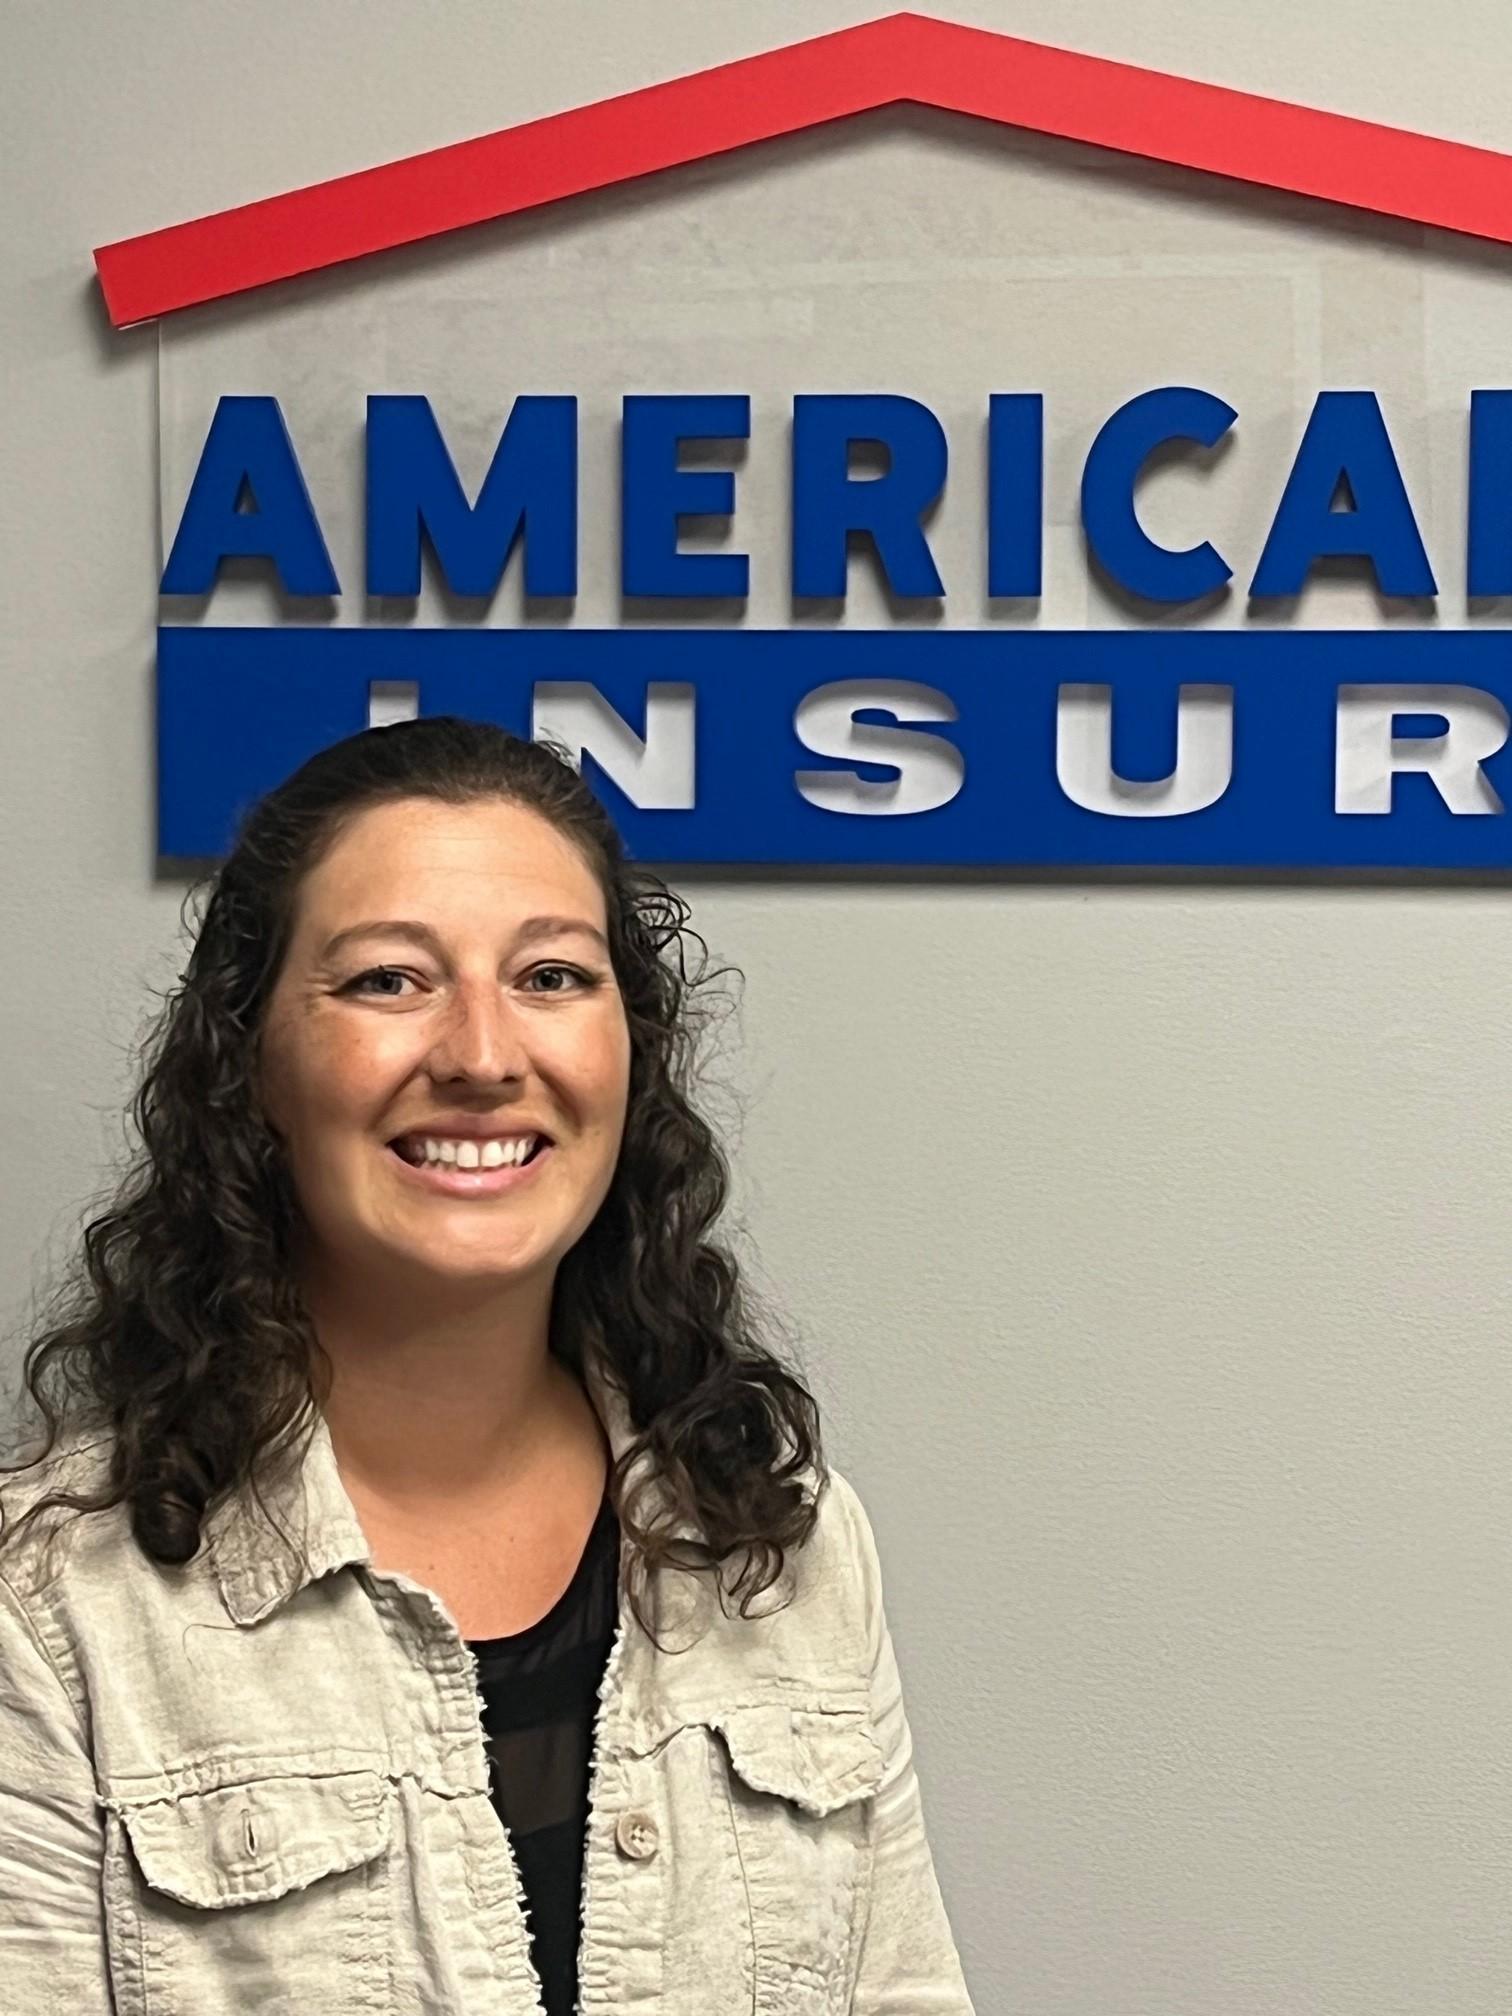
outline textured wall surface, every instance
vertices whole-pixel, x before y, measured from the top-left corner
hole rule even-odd
[[[1491,887],[724,876],[684,881],[712,950],[747,975],[711,1088],[737,1164],[736,1232],[827,1403],[833,1452],[864,1494],[878,1529],[942,1879],[980,2010],[1047,2016],[1502,2016],[1512,2004],[1512,1796],[1505,1659],[1512,1594],[1505,1207],[1512,1186],[1508,898]],[[1175,543],[1204,532],[1251,565],[1300,423],[1319,385],[1380,391],[1445,589],[1440,622],[1461,624],[1463,414],[1469,386],[1512,382],[1512,256],[1045,143],[891,114],[313,284],[156,331],[109,332],[91,282],[90,245],[675,74],[878,12],[877,6],[529,0],[423,9],[384,0],[120,0],[8,8],[0,75],[6,257],[0,268],[6,481],[0,488],[0,860],[0,1109],[9,1149],[0,1196],[0,1377],[13,1382],[34,1289],[63,1257],[118,1148],[133,1036],[180,957],[177,884],[152,861],[151,663],[161,503],[171,524],[215,389],[280,391],[340,543],[351,534],[351,419],[331,406],[345,330],[368,332],[348,383],[446,394],[461,462],[480,455],[514,389],[576,390],[585,400],[585,483],[612,480],[612,400],[627,389],[752,390],[759,421],[741,479],[745,544],[781,552],[785,399],[798,389],[908,390],[937,407],[958,451],[935,546],[953,586],[946,622],[980,622],[980,427],[990,389],[1045,388],[1052,401],[1046,622],[1127,621],[1088,581],[1074,527],[1076,469],[1099,418],[1150,382],[1206,383],[1241,409],[1240,439],[1206,479],[1172,469],[1150,486],[1148,522]],[[1512,150],[1512,30],[1493,0],[1424,11],[1402,1],[958,0],[956,18]],[[585,507],[582,621],[609,620],[610,506]],[[1352,626],[1390,620],[1356,584],[1328,581],[1304,597],[1301,621]],[[750,620],[783,621],[780,580],[758,566]],[[882,599],[859,577],[846,621],[887,622]],[[268,615],[250,588],[221,599],[220,621]],[[495,328],[497,380],[477,372]]]

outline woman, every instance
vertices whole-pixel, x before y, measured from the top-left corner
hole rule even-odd
[[[26,1386],[47,1424],[45,1446],[0,1473],[0,2004],[6,2010],[130,2016],[354,2016],[360,2012],[840,2016],[964,2016],[970,2008],[930,1860],[870,1529],[852,1490],[823,1464],[812,1397],[755,1338],[732,1260],[710,1234],[727,1192],[721,1150],[689,1101],[694,1001],[681,957],[685,905],[624,859],[612,823],[562,753],[478,723],[440,718],[366,731],[320,753],[253,809],[212,885],[183,984],[168,1000],[133,1107],[143,1150],[112,1209],[88,1228],[74,1297],[26,1354]]]

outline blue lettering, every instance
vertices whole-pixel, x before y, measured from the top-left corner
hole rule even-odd
[[[1218,590],[1230,579],[1233,571],[1209,541],[1185,551],[1172,551],[1151,540],[1139,522],[1133,501],[1138,474],[1154,450],[1170,442],[1191,442],[1207,450],[1216,446],[1237,418],[1235,410],[1217,396],[1193,387],[1155,388],[1128,401],[1109,418],[1094,440],[1084,470],[1081,498],[1082,520],[1091,552],[1109,576],[1129,593],[1157,602],[1176,603],[1194,600]]]
[[[988,515],[988,594],[994,597],[1038,597],[1042,591],[1043,457],[1043,396],[1035,393],[997,393],[990,396],[988,431],[989,478]]]
[[[1471,395],[1468,488],[1468,527],[1466,593],[1472,598],[1512,595],[1512,390],[1473,390]]]
[[[680,469],[679,449],[686,440],[738,440],[750,437],[750,401],[746,395],[627,395],[623,403],[621,584],[625,595],[685,598],[746,597],[750,565],[745,554],[678,552],[679,519],[691,515],[729,517],[735,509],[735,478],[730,471]]]
[[[201,595],[212,591],[224,558],[253,557],[270,560],[286,594],[335,596],[341,592],[278,401],[270,396],[225,395],[218,402],[160,586],[163,594]],[[252,508],[239,509],[245,498]]]
[[[474,506],[469,505],[428,399],[417,396],[375,395],[368,399],[366,504],[367,592],[372,595],[417,596],[420,588],[422,538],[427,536],[446,583],[459,595],[486,597],[495,592],[516,543],[524,541],[524,589],[531,596],[573,596],[577,586],[577,400],[571,397],[523,395],[516,399]]]
[[[1316,559],[1335,554],[1370,561],[1381,593],[1404,597],[1436,595],[1437,587],[1375,393],[1365,391],[1325,391],[1318,394],[1249,592],[1257,598],[1298,595]],[[1341,485],[1347,486],[1352,508],[1333,509]]]
[[[920,522],[942,492],[947,466],[947,441],[937,417],[922,403],[899,395],[799,395],[794,400],[792,491],[792,591],[795,597],[843,598],[847,590],[848,539],[852,533],[869,537],[889,588],[899,597],[935,597],[945,593]],[[877,443],[889,452],[889,468],[880,476],[854,479],[848,461],[852,443]]]

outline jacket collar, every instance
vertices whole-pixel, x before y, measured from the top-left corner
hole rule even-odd
[[[369,1564],[372,1552],[337,1466],[326,1416],[316,1407],[313,1430],[302,1456],[287,1457],[272,1477],[259,1481],[260,1498],[275,1522],[272,1529],[248,1492],[233,1492],[206,1519],[206,1549],[227,1612],[238,1625],[257,1624],[314,1581],[347,1566]],[[626,1400],[595,1363],[584,1368],[584,1383],[616,1462],[635,1437]]]

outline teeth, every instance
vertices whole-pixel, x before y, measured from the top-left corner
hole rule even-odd
[[[538,1137],[531,1136],[506,1140],[449,1139],[441,1137],[409,1137],[408,1144],[413,1158],[428,1165],[443,1164],[464,1169],[495,1168],[522,1164]]]

